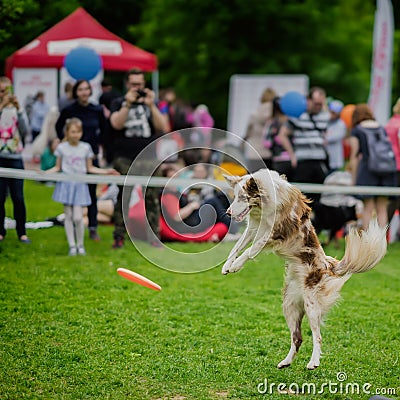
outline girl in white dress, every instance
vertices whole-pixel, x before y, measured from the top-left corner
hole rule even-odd
[[[65,141],[59,144],[54,153],[57,157],[55,166],[45,172],[47,173],[62,172],[65,174],[83,174],[87,173],[120,175],[115,169],[103,169],[93,166],[92,160],[94,156],[90,145],[80,141],[82,134],[82,123],[80,119],[76,118],[72,118],[66,121],[65,128]],[[69,255],[73,256],[86,254],[84,246],[84,231],[83,208],[91,204],[91,200],[87,184],[79,182],[57,182],[52,199],[64,205],[65,220],[64,225],[69,246]]]

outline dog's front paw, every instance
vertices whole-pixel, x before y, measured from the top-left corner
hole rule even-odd
[[[234,273],[239,271],[243,266],[245,261],[239,257],[240,258],[234,259],[228,259],[224,265],[222,269],[222,274],[226,275],[226,274],[230,273]]]
[[[238,260],[240,259],[228,259],[224,265],[222,269],[222,274],[226,275],[226,274],[230,273],[234,273],[238,271],[242,268],[243,264],[244,263]]]
[[[234,273],[237,272],[242,269],[243,265],[243,262],[238,259],[236,259],[229,268],[228,272],[230,273]]]
[[[227,275],[227,274],[232,271],[230,271],[230,268],[233,262],[233,260],[229,260],[229,258],[225,263],[223,267],[221,272],[223,275]]]

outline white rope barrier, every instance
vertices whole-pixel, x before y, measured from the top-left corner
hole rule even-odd
[[[174,179],[158,177],[123,175],[116,176],[112,175],[80,174],[76,174],[72,176],[70,174],[56,173],[46,174],[40,171],[15,169],[9,168],[0,168],[0,177],[19,179],[25,179],[37,181],[48,181],[52,182],[63,181],[72,181],[93,184],[113,184],[130,186],[139,185],[155,187],[164,187],[167,183],[171,186],[188,187],[193,187],[206,184],[214,186],[221,189],[225,189],[229,188],[228,182],[211,179],[204,180],[181,178]],[[326,193],[359,195],[369,194],[373,195],[396,196],[400,196],[400,187],[355,186],[349,186],[314,184],[294,183],[302,192],[309,193]]]

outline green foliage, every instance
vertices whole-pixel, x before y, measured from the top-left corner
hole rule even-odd
[[[201,102],[208,105],[218,128],[225,128],[230,77],[235,74],[308,74],[311,85],[320,85],[326,88],[329,95],[341,99],[347,103],[365,102],[369,91],[375,2],[358,0],[334,0],[326,3],[316,0],[270,0],[266,1],[252,0],[188,0],[118,0],[112,4],[104,0],[73,0],[66,2],[59,0],[0,0],[0,19],[5,22],[0,29],[0,65],[4,65],[5,58],[59,21],[81,5],[111,31],[132,43],[157,54],[160,66],[160,86],[165,87],[175,87],[180,97],[195,102]],[[395,45],[394,97],[398,97],[399,87],[398,76],[399,66],[398,57],[399,41],[397,33]],[[400,20],[400,0],[392,0],[397,28]]]
[[[110,2],[106,0],[96,0],[95,2],[91,0],[82,0],[80,2],[82,7],[94,17],[110,31],[128,40],[129,42],[129,28],[130,24],[139,24],[141,19],[142,11],[146,6],[146,0],[118,0],[112,4],[116,7],[110,7]],[[132,43],[135,44],[137,40],[133,40]]]
[[[31,245],[20,244],[11,230],[0,247],[0,322],[1,342],[0,397],[6,399],[138,399],[245,399],[258,398],[281,399],[283,394],[259,395],[256,386],[267,378],[269,383],[312,383],[319,387],[330,382],[338,383],[337,374],[344,371],[347,375],[346,383],[371,384],[371,390],[378,388],[395,388],[400,393],[398,360],[400,304],[398,264],[400,245],[396,243],[390,246],[388,255],[373,271],[353,276],[342,290],[343,301],[331,311],[322,331],[324,341],[321,367],[314,371],[307,371],[305,367],[311,353],[312,339],[307,320],[303,325],[304,344],[291,368],[278,370],[275,365],[286,356],[290,341],[281,306],[281,291],[283,275],[283,261],[274,255],[261,254],[238,274],[223,277],[218,268],[203,273],[185,275],[168,272],[149,264],[129,245],[119,251],[111,250],[111,227],[100,227],[101,243],[86,241],[88,255],[84,257],[68,257],[63,228],[57,227],[28,232],[33,241]],[[52,189],[26,181],[26,196],[29,220],[40,220],[55,213],[58,205],[50,200]],[[147,276],[162,286],[162,292],[155,292],[125,280],[115,272],[118,267],[128,268]],[[331,394],[326,386],[324,393],[300,398],[337,399],[367,399],[373,394]],[[203,248],[202,244],[185,244],[181,251],[196,252]],[[340,257],[343,251],[330,248],[327,253]],[[224,245],[220,250],[227,253],[230,246]],[[11,213],[8,202],[7,215]]]
[[[143,14],[142,23],[130,30],[139,37],[139,44],[154,51],[159,56],[161,85],[174,86],[183,97],[208,104],[220,123],[225,120],[229,78],[234,74],[267,74],[304,73],[310,75],[311,85],[324,85],[330,95],[340,98],[347,102],[365,101],[369,86],[374,8],[371,2],[339,0],[322,5],[316,0],[300,2],[294,0],[261,2],[256,0],[248,1],[198,1],[184,2],[180,0],[158,1],[150,2]]]
[[[5,59],[21,47],[25,45],[51,27],[78,7],[80,3],[76,0],[72,0],[67,2],[60,0],[49,1],[29,0],[0,0],[0,20],[6,22],[0,26],[0,52],[1,68],[3,68]]]
[[[0,60],[4,60],[15,49],[14,46],[18,44],[15,35],[16,27],[25,19],[24,15],[30,13],[36,9],[37,5],[34,0],[0,0],[0,20],[3,22],[0,26]]]

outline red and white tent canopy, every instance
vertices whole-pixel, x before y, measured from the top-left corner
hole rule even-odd
[[[126,71],[132,68],[138,68],[148,72],[157,70],[157,57],[153,54],[143,50],[125,41],[105,28],[81,7],[28,44],[11,55],[6,61],[6,75],[11,77],[13,68],[62,68],[65,55],[72,49],[79,46],[84,46],[92,48],[102,57],[104,70],[121,71]]]

